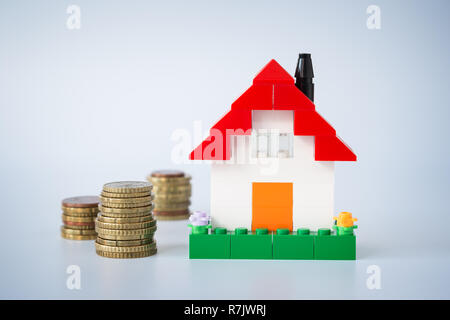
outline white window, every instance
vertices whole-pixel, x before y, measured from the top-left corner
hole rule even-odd
[[[291,133],[280,133],[278,137],[279,137],[278,157],[287,158],[292,157],[293,155],[293,134]]]
[[[293,157],[293,134],[289,133],[281,132],[278,130],[257,129],[252,131],[252,157],[257,158],[263,158],[267,157],[276,158],[276,157],[283,158],[288,158]]]
[[[260,132],[257,136],[257,157],[260,158],[269,157],[270,154],[269,149],[269,133],[267,132]]]

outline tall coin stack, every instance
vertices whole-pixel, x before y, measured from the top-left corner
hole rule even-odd
[[[97,236],[95,230],[95,219],[99,211],[98,204],[99,206],[99,197],[95,196],[81,196],[77,197],[66,198],[62,201],[62,205],[63,215],[62,213],[63,226],[61,226],[61,236],[66,239],[75,240],[94,240]]]
[[[190,213],[189,209],[191,192],[190,176],[181,171],[175,170],[159,170],[151,173],[147,178],[154,186],[155,199],[154,203],[155,203],[154,215],[157,220],[177,220],[189,218]]]
[[[100,212],[95,222],[95,226],[98,236],[95,244],[97,254],[104,257],[115,258],[139,258],[153,255],[157,252],[156,243],[153,237],[156,230],[156,222],[153,217],[152,211],[153,207],[152,203],[153,197],[151,184],[147,182],[123,181],[125,182],[115,182],[104,184],[100,199],[101,203],[99,206]]]

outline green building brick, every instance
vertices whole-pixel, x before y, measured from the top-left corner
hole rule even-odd
[[[314,250],[315,260],[356,260],[356,237],[353,235],[340,235],[340,236],[332,234],[331,233],[330,229],[319,229],[318,233],[315,237]]]
[[[195,234],[191,233],[189,236],[189,259],[230,259],[230,252],[231,240],[230,235],[225,228],[216,228],[213,233],[209,234]]]
[[[233,234],[231,234],[231,259],[273,259],[272,246],[272,234],[266,229],[256,229],[255,232],[250,234],[246,228],[237,228]]]
[[[296,233],[290,235],[289,229],[278,229],[276,233],[273,236],[273,259],[303,260],[314,260],[314,236],[310,234],[309,229],[302,229],[298,229]]]

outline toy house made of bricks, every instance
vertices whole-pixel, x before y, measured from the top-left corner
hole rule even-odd
[[[251,229],[264,228],[274,231],[280,228],[286,228],[292,231],[300,227],[315,230],[319,228],[329,228],[333,225],[334,205],[334,175],[335,161],[356,161],[356,155],[336,134],[335,129],[317,112],[314,104],[296,85],[296,81],[275,60],[271,60],[253,79],[253,85],[232,104],[230,109],[210,130],[210,134],[190,155],[190,160],[211,160],[211,200],[210,215],[213,228],[222,227],[232,230],[239,227]]]

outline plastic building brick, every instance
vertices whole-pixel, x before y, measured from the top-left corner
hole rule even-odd
[[[215,140],[216,138],[210,135],[198,146],[190,153],[189,159],[192,160],[222,160],[226,159],[226,155],[224,158],[223,151],[223,146],[220,151],[221,152],[216,152],[216,150],[212,150],[211,152],[206,153],[205,151],[208,147],[212,145],[214,146]]]
[[[192,232],[189,237],[189,257],[192,259],[225,259],[229,258],[230,248],[230,240],[228,235],[226,229],[216,229],[212,235],[208,235],[208,229],[212,227],[209,223],[209,217],[205,212],[195,211],[190,217],[189,219],[191,223],[188,226],[192,228]]]
[[[358,218],[353,218],[351,213],[349,212],[341,212],[338,217],[333,217],[337,224],[332,228],[336,231],[336,235],[341,236],[352,235],[355,233],[352,231],[358,227],[353,223],[358,220],[356,219]]]
[[[356,161],[356,156],[353,152],[339,137],[335,136],[316,136],[315,141],[315,161]]]
[[[235,110],[229,112],[214,125],[210,130],[216,129],[220,131],[224,135],[228,134],[226,130],[233,131],[233,135],[248,135],[251,133],[252,123],[252,114],[251,110]]]
[[[338,216],[333,218],[336,222],[336,226],[341,227],[350,227],[354,226],[354,221],[355,223],[358,219],[357,218],[353,218],[351,213],[349,212],[340,212]]]
[[[248,233],[248,230],[245,228],[236,228],[234,233],[231,236],[231,259],[273,259],[272,246],[272,234],[268,232],[268,229],[256,229],[254,233]]]
[[[340,236],[331,233],[330,229],[323,228],[318,230],[318,234],[315,236],[314,251],[314,258],[317,260],[356,260],[356,238],[354,235]]]
[[[260,182],[256,183],[253,183],[252,192],[252,230],[255,230],[259,228],[267,228],[271,231],[275,231],[280,228],[285,228],[292,230],[293,221],[292,218],[293,194],[293,188],[292,183],[271,183]]]
[[[216,228],[213,233],[209,234],[197,234],[191,233],[189,236],[189,259],[230,259],[230,252],[231,240],[230,235],[225,228]]]
[[[314,260],[314,236],[310,234],[310,230],[305,228],[297,229],[297,232],[293,234],[290,233],[289,229],[278,229],[276,233],[273,236],[273,259],[306,260]]]
[[[313,110],[312,111],[304,110],[298,110],[294,112],[294,135],[311,135],[315,136],[326,135],[330,135],[334,136],[336,133],[335,129],[322,117],[321,118],[320,114]]]
[[[311,58],[311,54],[307,53],[300,53],[299,56],[295,72],[295,76],[296,80],[295,84],[298,89],[304,93],[306,97],[308,97],[312,101],[314,101],[314,85],[313,80],[314,76],[312,62]]]
[[[208,229],[211,228],[210,222],[210,218],[208,216],[205,212],[197,211],[195,211],[189,218],[189,219],[191,223],[187,225],[192,228],[192,234],[208,234]]]
[[[294,84],[294,80],[291,75],[278,64],[278,62],[273,59],[256,75],[253,81],[253,84],[270,84],[274,83],[283,84]]]
[[[230,111],[215,124],[210,130],[210,135],[195,149],[190,153],[190,159],[213,160],[230,160],[230,137],[238,135],[251,135],[251,122],[252,124],[251,109],[248,110],[238,110]]]
[[[307,110],[314,111],[315,109],[314,103],[310,100],[293,84],[285,85],[287,84],[274,84],[273,105],[273,110]]]
[[[253,85],[242,94],[231,106],[232,111],[241,109],[246,110],[269,110],[273,109],[273,85],[266,85]]]

